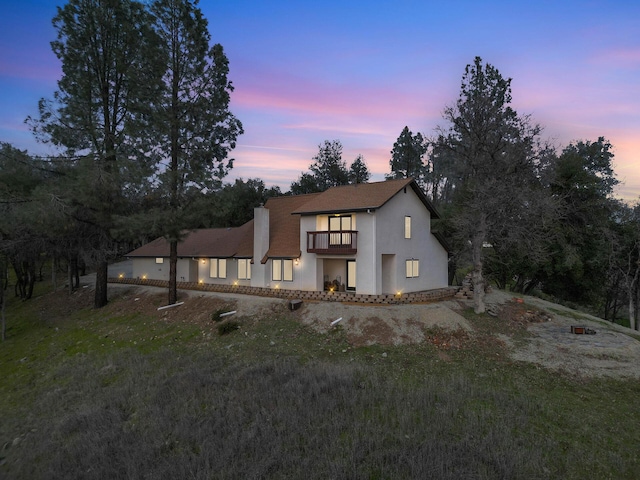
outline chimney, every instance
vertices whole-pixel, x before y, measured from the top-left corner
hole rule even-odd
[[[254,208],[254,266],[260,263],[266,254],[269,248],[269,210],[262,206]]]

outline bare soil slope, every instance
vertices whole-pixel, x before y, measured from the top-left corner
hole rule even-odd
[[[640,378],[640,336],[637,332],[606,322],[601,319],[532,297],[526,297],[524,303],[516,302],[508,293],[496,291],[488,295],[488,305],[503,328],[487,333],[486,329],[480,334],[462,314],[470,306],[469,302],[454,300],[429,304],[382,306],[366,306],[328,302],[305,302],[300,310],[290,313],[284,300],[272,298],[190,291],[181,291],[179,300],[185,302],[181,306],[159,310],[166,302],[166,291],[160,288],[131,286],[112,284],[109,293],[115,300],[109,307],[121,312],[143,312],[164,321],[193,322],[213,331],[211,313],[221,309],[237,311],[237,317],[247,321],[259,321],[261,317],[271,314],[293,314],[302,323],[319,332],[325,333],[334,328],[343,328],[350,344],[356,347],[375,344],[392,345],[431,342],[445,351],[449,348],[463,348],[479,338],[491,348],[499,348],[514,360],[535,363],[545,368],[583,377],[597,376]],[[92,299],[91,285],[87,284],[83,291],[69,298],[66,293],[59,293],[58,305],[48,304],[46,308],[72,309],[82,303],[89,305]],[[578,335],[571,333],[571,325],[583,326],[595,331],[595,335]]]

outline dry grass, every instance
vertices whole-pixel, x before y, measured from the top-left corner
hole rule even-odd
[[[0,347],[3,382],[0,386],[0,436],[2,464],[0,476],[19,479],[188,478],[258,479],[303,478],[315,479],[424,478],[448,479],[635,478],[640,468],[636,453],[640,435],[633,426],[640,422],[638,382],[574,379],[510,361],[503,345],[488,334],[496,319],[468,315],[478,333],[427,331],[430,341],[420,345],[354,347],[340,328],[322,336],[301,325],[284,308],[259,318],[238,318],[241,329],[220,337],[210,314],[229,305],[212,304],[208,314],[190,317],[187,310],[174,309],[172,313],[149,313],[162,299],[151,296],[138,299],[132,308],[132,292],[127,292],[100,311],[84,308],[80,296],[59,306],[51,296],[10,306],[10,340]],[[500,329],[520,328],[502,323]]]

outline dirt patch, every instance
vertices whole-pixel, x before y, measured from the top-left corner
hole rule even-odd
[[[553,317],[547,312],[520,301],[520,299],[509,301],[501,305],[497,313],[497,317],[502,321],[508,323],[510,327],[515,329],[520,328],[527,328],[529,325],[551,321]]]
[[[502,308],[501,318],[527,330],[529,336],[515,343],[509,335],[498,335],[509,347],[509,354],[512,359],[540,365],[548,369],[579,377],[597,377],[640,378],[640,341],[631,336],[638,333],[626,328],[574,310],[533,297],[526,297],[524,303],[515,305],[505,292],[497,291],[488,296],[488,300]],[[571,325],[579,325],[595,331],[594,335],[575,334],[571,332]],[[528,309],[533,313],[527,314]]]
[[[395,345],[421,343],[428,340],[428,332],[435,329],[446,331],[471,331],[472,327],[466,319],[446,306],[446,303],[381,306],[365,306],[327,302],[306,302],[299,314],[301,321],[319,332],[324,333],[337,326],[345,330],[348,340],[353,346],[382,345]]]

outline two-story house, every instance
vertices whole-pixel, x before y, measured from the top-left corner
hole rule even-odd
[[[413,179],[402,179],[380,182],[333,187],[322,193],[270,198],[263,207],[255,208],[253,220],[238,228],[197,230],[188,234],[178,247],[178,281],[241,285],[307,291],[342,290],[371,295],[407,293],[447,287],[448,252],[444,242],[431,231],[431,220],[439,215]],[[161,237],[128,254],[133,260],[133,277],[168,280],[168,243]]]

